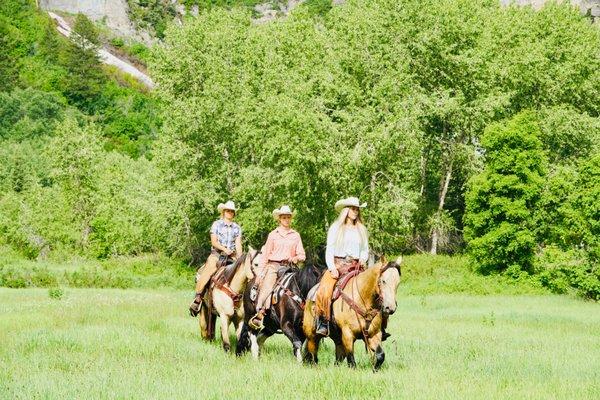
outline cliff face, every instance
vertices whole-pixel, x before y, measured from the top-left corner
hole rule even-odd
[[[94,21],[101,21],[111,30],[120,36],[139,36],[128,16],[128,6],[126,0],[39,0],[40,8],[50,11],[58,11],[70,13],[80,13],[84,14]]]

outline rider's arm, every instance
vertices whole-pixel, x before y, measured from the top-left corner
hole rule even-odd
[[[305,251],[303,245],[301,237],[298,234],[298,240],[295,251],[296,255],[295,257],[297,262],[300,262],[305,261],[306,257]]]
[[[235,240],[235,242],[236,256],[239,257],[242,253],[242,236],[241,227],[238,235]]]
[[[331,271],[335,270],[334,257],[335,245],[337,234],[337,230],[332,227],[328,230],[327,241],[325,256],[325,259],[328,270]]]
[[[369,250],[368,237],[366,237],[364,242],[360,244],[362,245],[361,246],[359,258],[359,262],[364,265],[366,265],[368,261],[369,254]]]
[[[273,238],[271,234],[269,234],[269,235],[266,242],[264,246],[264,251],[261,257],[260,262],[260,266],[262,270],[267,264],[269,259],[270,259],[274,246],[274,242]]]

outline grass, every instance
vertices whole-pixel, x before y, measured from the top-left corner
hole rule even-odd
[[[188,266],[180,261],[159,255],[147,255],[135,257],[116,257],[104,260],[91,260],[75,258],[67,261],[58,261],[54,260],[36,261],[26,259],[4,246],[0,246],[0,286],[15,288],[40,287],[55,287],[59,286],[74,287],[109,288],[171,288],[182,289],[190,287],[193,283],[194,268]]]
[[[239,359],[222,352],[219,341],[210,344],[199,340],[196,320],[185,315],[191,291],[161,290],[78,289],[66,288],[60,296],[46,289],[1,289],[0,293],[0,391],[0,398],[29,399],[96,398],[100,399],[133,398],[257,398],[368,398],[503,399],[507,398],[552,399],[587,399],[600,397],[600,313],[597,304],[570,297],[553,295],[487,296],[457,294],[419,295],[401,294],[398,298],[398,310],[390,321],[391,339],[385,343],[386,359],[382,372],[372,373],[367,355],[359,342],[356,347],[358,366],[356,370],[333,366],[333,347],[330,341],[320,350],[321,364],[315,368],[296,364],[287,340],[279,336],[267,342],[261,360],[254,362],[248,355]]]

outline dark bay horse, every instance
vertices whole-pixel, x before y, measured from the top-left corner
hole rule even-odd
[[[253,357],[258,359],[260,348],[267,338],[276,333],[282,333],[292,342],[293,352],[299,362],[302,361],[301,350],[305,337],[302,326],[304,309],[304,301],[311,288],[320,280],[323,269],[311,264],[301,269],[293,267],[281,272],[278,277],[278,283],[274,292],[276,301],[268,310],[263,320],[264,327],[259,331],[251,329],[247,321],[256,313],[255,305],[250,296],[251,288],[254,282],[250,282],[245,289],[243,302],[245,310],[245,319],[236,349],[236,355],[240,355],[246,351],[251,350]]]
[[[339,298],[333,302],[332,308],[333,312],[330,324],[330,335],[336,346],[336,364],[347,360],[349,366],[355,367],[354,350],[354,344],[357,339],[363,340],[369,353],[374,356],[374,369],[380,368],[384,361],[385,355],[382,346],[382,323],[384,318],[394,313],[396,309],[396,292],[400,279],[400,265],[403,258],[399,257],[396,261],[388,263],[381,261],[352,278],[348,282]],[[303,325],[306,338],[306,346],[305,361],[312,363],[318,363],[317,354],[322,337],[316,334],[314,302],[309,299],[306,303]]]

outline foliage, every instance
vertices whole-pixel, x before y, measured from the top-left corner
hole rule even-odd
[[[26,139],[30,139],[46,135],[48,131],[53,131],[57,121],[60,121],[63,117],[66,105],[62,98],[56,94],[29,88],[23,90],[17,88],[10,93],[4,92],[0,92],[0,140],[9,139],[18,141]]]
[[[157,38],[163,38],[165,29],[170,21],[175,16],[176,12],[171,0],[127,0],[128,8],[128,13],[131,20],[139,29],[149,29]]]
[[[482,144],[486,158],[485,168],[482,173],[473,177],[466,195],[465,234],[469,251],[483,272],[501,271],[515,265],[526,271],[532,271],[536,243],[532,216],[540,197],[547,163],[539,136],[541,135],[536,116],[532,113],[522,112],[504,124],[496,124],[487,128],[482,138]]]
[[[72,31],[71,40],[68,45],[64,61],[65,67],[68,73],[63,83],[65,93],[70,100],[86,111],[90,112],[94,112],[94,106],[97,102],[100,95],[105,78],[101,68],[98,52],[100,42],[98,33],[94,25],[85,15],[80,13],[76,16]]]
[[[554,246],[549,246],[544,249],[537,262],[539,270],[539,278],[542,285],[557,293],[567,293],[574,290],[583,297],[594,300],[600,300],[600,269],[597,262],[589,259],[588,254],[584,251],[571,249],[565,252]]]

